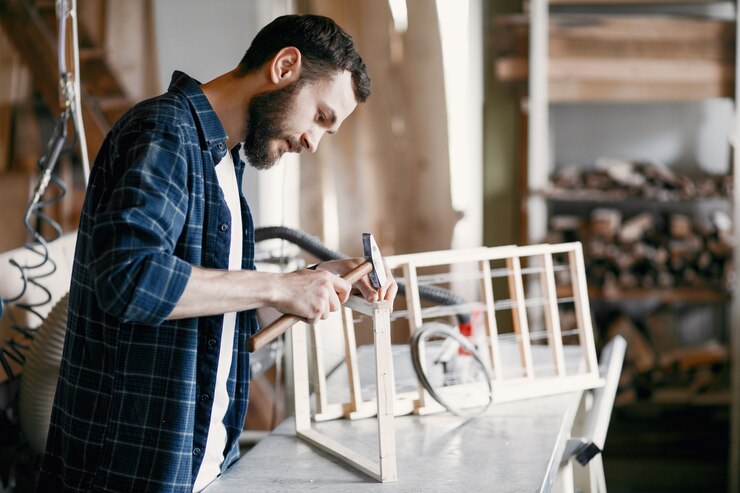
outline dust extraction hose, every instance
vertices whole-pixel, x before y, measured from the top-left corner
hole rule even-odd
[[[327,247],[316,237],[302,231],[282,226],[255,228],[255,241],[258,242],[271,239],[281,239],[290,242],[320,260],[325,261],[347,258],[347,255],[335,251]],[[443,288],[432,286],[419,286],[419,297],[437,304],[448,305],[464,304],[465,300],[452,292]],[[468,323],[471,317],[466,314],[457,314],[458,323]],[[402,295],[406,292],[403,280],[396,280],[398,287],[398,293]]]

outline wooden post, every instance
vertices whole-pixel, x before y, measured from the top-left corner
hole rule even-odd
[[[311,426],[310,394],[309,383],[309,373],[307,351],[307,324],[303,323],[298,323],[290,330],[290,334],[292,350],[293,387],[295,420],[296,432],[299,433],[305,430],[310,430]]]
[[[507,268],[509,269],[509,286],[511,299],[514,304],[512,311],[515,332],[518,336],[521,362],[524,377],[531,378],[534,376],[530,339],[526,309],[526,300],[524,292],[520,258],[517,256],[513,256],[506,259]]]
[[[490,261],[487,259],[480,261],[482,277],[481,282],[481,290],[486,307],[485,319],[486,321],[486,334],[489,347],[489,354],[491,362],[491,369],[494,379],[499,380],[503,380],[503,369],[499,346],[497,322],[495,316],[495,299],[492,284]]]
[[[348,377],[350,397],[350,401],[345,407],[344,414],[351,419],[358,419],[368,417],[375,415],[376,411],[375,405],[372,401],[366,402],[363,397],[359,372],[357,352],[357,347],[353,317],[353,311],[347,307],[343,307],[343,324],[345,347],[345,363]]]
[[[421,304],[418,289],[418,283],[415,263],[408,262],[403,265],[404,278],[405,277],[407,307],[409,315],[409,337],[412,337],[421,327],[423,323],[421,312]],[[430,401],[430,397],[425,389],[419,383],[418,388],[419,396],[415,406],[417,410],[425,407]],[[419,363],[424,369],[426,366],[426,361],[425,346],[422,341],[419,350]]]
[[[577,243],[575,249],[568,253],[569,264],[570,266],[575,309],[577,319],[580,344],[583,352],[587,370],[590,373],[598,373],[598,364],[595,349],[595,343],[593,333],[589,302],[588,301],[588,293],[584,263],[582,245]]]
[[[394,415],[395,385],[394,381],[390,331],[390,303],[383,302],[374,310],[373,321],[373,329],[376,365],[377,412],[379,440],[380,474],[382,482],[397,480],[395,445],[395,428]]]
[[[543,292],[546,301],[545,310],[545,320],[548,338],[548,343],[551,350],[556,375],[561,376],[565,376],[566,372],[564,360],[563,346],[556,288],[553,261],[551,252],[542,255],[543,261],[543,270],[541,274],[541,280]]]

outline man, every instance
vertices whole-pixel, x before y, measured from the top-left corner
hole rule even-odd
[[[315,269],[283,274],[254,272],[252,219],[240,185],[244,166],[239,156],[240,141],[251,166],[268,169],[286,152],[315,151],[324,133],[334,133],[370,91],[370,79],[350,37],[329,18],[314,16],[281,16],[259,32],[237,68],[203,85],[177,71],[166,94],[137,105],[117,123],[106,138],[93,167],[79,229],[70,294],[68,330],[38,491],[200,491],[238,458],[237,439],[246,415],[249,369],[246,339],[258,329],[254,309],[269,306],[314,322],[328,317],[348,296],[352,287],[338,276],[360,262],[361,258],[326,263]],[[368,300],[393,299],[398,289],[394,282],[377,292],[366,278],[354,285]]]

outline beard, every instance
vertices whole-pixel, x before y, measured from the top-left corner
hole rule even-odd
[[[290,149],[301,149],[301,144],[294,138],[287,135],[286,124],[288,117],[293,110],[297,93],[300,88],[299,80],[292,83],[281,89],[256,95],[251,100],[248,107],[247,124],[247,131],[244,143],[244,151],[250,165],[260,170],[267,170],[277,163],[284,152],[271,150],[270,145],[271,141],[287,140],[290,145]]]

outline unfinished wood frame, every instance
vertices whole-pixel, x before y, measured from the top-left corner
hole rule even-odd
[[[350,297],[344,309],[344,330],[347,349],[346,354],[348,371],[350,375],[350,390],[352,404],[343,407],[328,403],[326,399],[326,379],[321,356],[321,331],[301,323],[291,329],[291,338],[295,418],[297,436],[381,482],[395,481],[397,477],[395,446],[395,430],[393,406],[394,392],[393,364],[390,337],[390,318],[391,304],[386,301],[369,303],[357,297]],[[313,371],[316,380],[315,391],[317,412],[312,419],[319,421],[336,418],[348,413],[352,417],[376,417],[378,424],[378,462],[374,461],[312,427],[311,403],[308,353],[310,347],[313,352]],[[359,381],[351,310],[356,310],[372,318],[375,360],[376,398],[374,402],[361,402],[362,396]],[[308,343],[308,330],[312,332],[313,344]]]
[[[486,336],[486,358],[491,364],[489,370],[493,376],[494,402],[504,402],[564,392],[597,387],[603,383],[599,376],[589,304],[582,247],[579,242],[552,245],[510,246],[429,252],[385,258],[390,269],[402,273],[406,287],[407,317],[411,336],[423,327],[430,308],[422,308],[417,271],[422,268],[474,262],[479,265],[481,308]],[[352,314],[359,301],[353,301],[351,306],[344,307],[343,334],[345,345],[345,362],[349,385],[349,401],[330,404],[326,398],[327,381],[321,358],[320,331],[316,331],[311,349],[314,361],[312,374],[315,384],[316,412],[313,419],[318,422],[342,417],[353,419],[376,416],[376,402],[362,398]],[[543,324],[552,366],[552,376],[536,376],[529,317],[527,313],[528,296],[525,288],[523,262],[535,258],[540,259],[538,282],[542,294]],[[560,255],[567,259],[567,265],[559,267],[566,270],[570,281],[568,286],[560,286],[572,299],[577,326],[579,370],[568,373],[560,320],[558,289],[556,285],[553,255]],[[395,391],[394,415],[436,413],[444,410],[418,383],[418,391],[408,392]],[[505,261],[510,299],[495,299],[490,261]],[[513,319],[513,334],[500,333],[496,317],[496,303],[510,306]],[[514,335],[520,364],[518,368],[504,363],[502,341]],[[453,400],[476,391],[472,383],[441,388],[439,394]],[[461,408],[481,405],[481,399],[474,398],[467,402],[457,402]],[[487,396],[481,385],[480,396]],[[420,351],[420,357],[424,359],[424,351]]]
[[[504,402],[599,387],[604,384],[599,372],[589,306],[582,246],[576,242],[553,245],[511,246],[430,252],[385,258],[389,268],[403,274],[407,311],[397,310],[393,318],[407,317],[411,335],[422,329],[426,319],[437,317],[434,307],[423,307],[418,270],[428,268],[451,268],[453,264],[475,264],[479,270],[467,276],[477,282],[486,344],[486,357],[493,380],[493,402]],[[305,325],[292,329],[292,342],[297,436],[381,481],[396,480],[395,443],[393,417],[412,413],[422,415],[445,411],[419,384],[416,391],[399,392],[393,377],[392,347],[390,341],[390,302],[370,303],[352,296],[344,308],[341,334],[332,337],[344,337],[344,360],[348,385],[347,402],[329,402],[327,377],[323,361],[322,332],[319,327],[311,327],[311,344]],[[341,418],[352,419],[378,417],[379,459],[376,463],[312,428],[311,423]],[[360,367],[354,329],[353,310],[372,318],[377,391],[375,400],[363,398],[359,373]],[[448,385],[435,391],[446,400],[461,409],[484,405],[488,400],[487,382]],[[571,366],[568,370],[559,305],[564,300],[574,308],[577,327],[569,332],[578,335],[578,344],[567,345]],[[543,310],[541,329],[530,321],[529,309],[533,300],[530,294],[533,286],[539,288],[537,301]],[[505,277],[511,299],[495,299],[493,277]],[[497,322],[497,311],[510,310],[513,321],[512,332],[503,333]],[[567,285],[556,286],[555,254],[565,263],[557,267],[569,280]],[[495,275],[491,266],[492,260],[507,266]],[[532,343],[535,334],[547,343],[547,348]],[[311,411],[311,389],[314,389],[315,413]],[[512,350],[516,354],[514,366],[509,362]],[[526,283],[522,277],[535,273]],[[548,370],[539,374],[541,366],[547,366]],[[450,314],[455,307],[444,307]],[[535,259],[540,263],[532,268]],[[465,308],[475,303],[465,303]],[[312,361],[309,369],[309,353]]]
[[[423,267],[442,266],[466,262],[479,262],[483,317],[488,345],[487,349],[493,377],[494,402],[502,402],[597,387],[604,383],[599,374],[590,312],[582,247],[579,242],[552,245],[510,246],[481,249],[433,252],[387,258],[386,262],[393,269],[402,269],[405,278],[409,328],[412,335],[423,327],[426,309],[422,309],[417,270]],[[533,352],[527,309],[528,300],[523,278],[523,259],[540,258],[539,278],[544,316],[544,327],[553,365],[553,376],[541,377],[535,376]],[[556,286],[553,258],[556,254],[566,257],[570,284],[564,290],[571,295],[576,318],[582,370],[570,374],[566,372],[563,340],[560,326],[559,301]],[[496,319],[496,302],[508,303],[512,311],[514,333],[521,366],[518,378],[504,378],[507,368],[503,367],[501,336]],[[495,300],[490,263],[494,260],[505,261],[510,300]],[[414,413],[426,414],[443,410],[440,405],[430,399],[426,392],[420,391],[415,402]],[[438,388],[438,393],[447,399],[469,393],[471,384]],[[481,399],[474,398],[468,402],[455,402],[460,407],[481,405]],[[486,391],[481,384],[480,395],[485,396]]]

